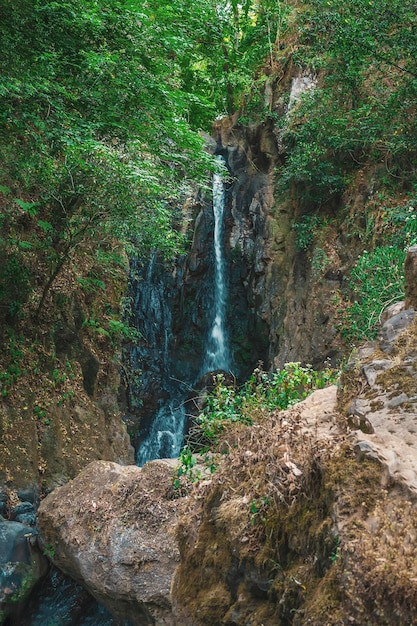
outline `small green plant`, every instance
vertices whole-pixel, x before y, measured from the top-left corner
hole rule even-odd
[[[140,334],[138,330],[132,326],[125,322],[118,319],[110,319],[108,322],[108,327],[110,336],[113,342],[117,344],[122,340],[126,340],[134,342],[140,340]]]
[[[391,234],[392,244],[398,247],[403,248],[417,244],[417,198],[413,197],[406,205],[392,208],[387,208],[384,216],[387,229]]]
[[[340,551],[340,542],[339,537],[337,534],[334,539],[334,548],[331,554],[330,555],[330,559],[332,563],[335,563],[338,558],[339,558],[340,554],[339,549]]]
[[[89,277],[85,278],[82,277],[78,277],[77,280],[86,293],[95,292],[98,288],[104,291],[106,290],[106,286],[104,282],[98,279]]]
[[[216,471],[217,465],[211,453],[207,452],[204,458],[200,458],[199,461],[203,468],[203,473],[198,467],[196,470],[197,459],[191,450],[189,446],[185,446],[181,451],[179,458],[179,465],[173,478],[173,483],[174,489],[180,489],[182,485],[181,482],[181,478],[184,477],[193,483],[202,479],[203,474],[210,475]]]
[[[58,400],[57,404],[58,406],[62,406],[66,401],[72,399],[74,396],[75,395],[73,391],[71,390],[69,390],[62,394],[61,398]]]
[[[180,463],[173,481],[173,485],[175,489],[179,489],[181,485],[180,479],[183,475],[191,481],[191,482],[195,482],[201,478],[201,471],[198,469],[194,469],[197,462],[197,460],[188,446],[186,446],[180,451],[179,461]]]
[[[34,415],[37,419],[41,419],[45,418],[46,414],[46,410],[45,409],[38,405],[34,405],[33,410]]]
[[[64,383],[67,379],[67,374],[64,372],[60,372],[58,368],[54,368],[52,372],[52,376],[53,386],[58,386]]]
[[[293,224],[292,228],[296,234],[296,245],[301,250],[308,250],[312,244],[315,236],[318,229],[323,226],[323,218],[316,214],[311,215],[306,215],[300,218],[298,221]]]
[[[312,257],[311,264],[313,275],[315,278],[319,278],[323,273],[326,268],[330,263],[330,260],[326,253],[324,249],[320,247],[315,247]]]
[[[214,389],[207,397],[205,409],[199,416],[197,420],[205,438],[211,442],[215,443],[219,434],[224,431],[227,426],[233,423],[243,423],[248,425],[252,424],[252,419],[242,411],[242,404],[244,401],[244,395],[233,387],[224,385],[224,376],[220,374],[216,376]]]
[[[22,335],[16,335],[12,329],[8,329],[7,333],[8,335],[8,340],[6,348],[7,352],[8,365],[5,370],[0,372],[0,388],[2,397],[7,397],[12,387],[18,380],[22,374],[21,362],[23,358],[23,351],[22,346],[24,342],[24,339]]]
[[[405,296],[404,287],[404,273],[403,269],[406,253],[403,248],[393,245],[376,247],[372,252],[364,251],[350,274],[349,285],[355,299],[346,309],[345,316],[340,326],[342,336],[348,341],[352,343],[366,339],[373,339],[377,333],[380,316],[386,307],[393,302],[402,300]]]
[[[110,333],[105,329],[101,326],[99,320],[95,318],[88,318],[83,322],[82,326],[91,330],[99,335],[107,337],[110,337]]]
[[[271,503],[271,498],[264,496],[258,499],[254,498],[250,503],[249,508],[250,514],[250,522],[253,526],[257,520],[260,520],[263,524],[266,520],[266,512],[268,507]]]
[[[55,554],[55,549],[52,545],[52,544],[49,543],[45,545],[43,552],[43,554],[47,557],[52,560],[54,558]]]

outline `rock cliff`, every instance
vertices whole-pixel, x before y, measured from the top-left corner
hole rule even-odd
[[[78,257],[73,258],[51,289],[40,319],[34,319],[30,309],[13,321],[13,325],[5,325],[0,332],[1,357],[0,442],[0,489],[4,489],[10,500],[7,511],[15,504],[17,489],[30,489],[37,497],[72,478],[90,461],[100,458],[122,462],[133,462],[133,452],[117,401],[120,360],[119,356],[121,335],[117,320],[120,312],[120,300],[126,284],[126,266],[120,263],[97,265],[90,250],[80,250]],[[79,279],[80,265],[91,280]],[[100,281],[95,277],[102,272]]]

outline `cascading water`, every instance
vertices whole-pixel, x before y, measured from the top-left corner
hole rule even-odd
[[[169,347],[172,337],[171,327],[167,323],[172,324],[171,316],[164,314],[164,326],[159,327],[159,336],[165,338],[160,347],[160,359],[163,359],[163,374],[160,383],[167,399],[161,400],[157,411],[146,436],[140,445],[137,453],[136,462],[140,466],[153,459],[179,456],[187,418],[184,405],[191,387],[172,378],[173,365]],[[227,333],[225,329],[226,295],[225,261],[223,252],[224,238],[224,207],[225,193],[221,173],[216,173],[213,178],[214,253],[215,263],[213,297],[214,295],[214,313],[202,360],[202,367],[197,374],[201,376],[208,372],[220,369],[228,370],[230,366],[230,358]],[[166,298],[162,284],[154,271],[154,259],[150,265],[142,288],[147,290],[142,299],[152,306],[154,300],[160,309],[167,307]],[[153,290],[150,296],[149,290]]]
[[[139,466],[143,466],[148,461],[159,458],[174,458],[179,456],[182,444],[186,415],[185,416],[184,398],[179,395],[175,395],[177,396],[161,406],[154,419],[147,437],[141,444],[137,453],[136,461]]]
[[[206,353],[203,365],[203,373],[213,371],[217,369],[229,370],[230,366],[230,353],[228,343],[228,339],[225,327],[226,299],[227,290],[226,285],[225,260],[223,251],[224,241],[224,215],[225,195],[224,184],[220,173],[215,173],[213,179],[213,197],[214,231],[215,270],[214,293],[214,318],[208,339]],[[218,157],[219,160],[223,161],[222,157]]]
[[[139,297],[142,301],[141,306],[144,313],[143,320],[146,334],[154,344],[158,343],[157,357],[159,361],[159,370],[161,374],[160,388],[169,399],[160,401],[158,409],[147,434],[137,452],[136,461],[139,466],[143,466],[146,462],[158,458],[172,458],[179,455],[182,443],[185,420],[185,410],[183,405],[184,395],[183,386],[176,381],[171,379],[171,363],[170,352],[172,318],[167,299],[166,287],[156,267],[157,257],[153,254],[149,263],[145,278],[140,293],[137,293],[136,306],[139,307]]]

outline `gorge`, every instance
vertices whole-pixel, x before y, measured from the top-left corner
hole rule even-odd
[[[88,3],[78,0],[60,3],[18,0],[4,4],[0,30],[3,54],[0,81],[0,463],[0,624],[7,626],[239,626],[408,626],[416,622],[417,364],[417,164],[415,12],[411,2],[352,0],[303,0],[194,3],[190,0]]]

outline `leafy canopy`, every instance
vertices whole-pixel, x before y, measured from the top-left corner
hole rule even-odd
[[[232,111],[255,66],[263,57],[266,51],[253,43],[261,33],[269,32],[271,3],[247,0],[243,3],[210,0],[203,3],[181,0],[168,4],[153,0],[63,0],[1,0],[0,40],[2,51],[0,62],[0,195],[3,209],[0,229],[0,250],[5,261],[0,270],[2,280],[8,286],[2,304],[13,314],[30,295],[31,283],[43,281],[42,292],[35,307],[38,316],[55,280],[80,246],[90,243],[100,247],[108,235],[127,241],[134,241],[136,250],[143,253],[155,247],[169,255],[181,248],[181,236],[175,226],[183,198],[189,191],[191,182],[203,184],[214,165],[203,149],[202,128],[207,130],[217,113]],[[39,265],[43,279],[33,277],[33,267]]]
[[[283,186],[296,183],[299,196],[319,206],[343,192],[353,172],[368,162],[384,163],[386,170],[386,179],[392,184],[406,184],[417,174],[417,118],[416,114],[417,88],[417,40],[415,36],[417,17],[413,0],[394,0],[388,3],[383,0],[310,0],[298,4],[297,24],[298,43],[293,55],[293,60],[317,79],[316,88],[306,93],[300,104],[292,110],[290,126],[284,119],[282,129],[283,139],[288,151],[288,158],[282,173]]]

